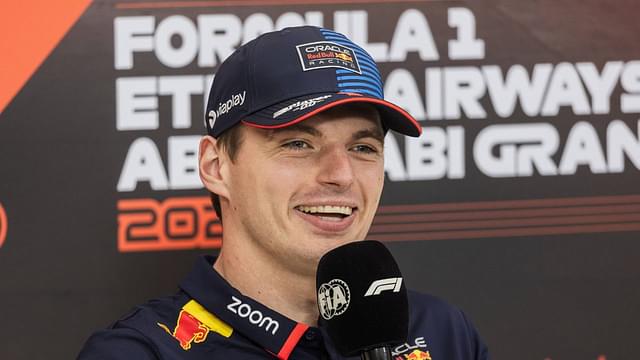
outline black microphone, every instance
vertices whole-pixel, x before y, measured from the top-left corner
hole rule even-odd
[[[320,326],[325,328],[339,353],[344,356],[353,356],[359,354],[363,360],[391,360],[391,347],[395,345],[405,343],[408,335],[408,304],[406,288],[398,266],[389,251],[382,243],[375,241],[358,241],[341,246],[328,252],[320,259],[317,271],[316,285],[320,317]]]

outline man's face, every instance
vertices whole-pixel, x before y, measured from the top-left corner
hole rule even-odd
[[[228,189],[230,194],[227,208],[223,209],[225,233],[233,226],[230,236],[238,236],[249,243],[254,256],[261,256],[263,261],[273,262],[302,274],[313,275],[319,259],[326,252],[340,245],[365,238],[376,211],[384,183],[383,162],[383,132],[376,112],[367,106],[338,107],[286,128],[275,130],[264,130],[246,126],[243,130],[243,140],[234,162],[229,165]]]

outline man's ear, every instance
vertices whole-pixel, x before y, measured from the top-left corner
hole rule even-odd
[[[221,151],[217,146],[217,139],[207,135],[201,139],[199,147],[199,172],[201,180],[206,188],[211,192],[218,194],[221,197],[228,198],[229,191],[228,190],[224,174],[226,173],[224,167],[227,166],[229,160],[227,154]]]

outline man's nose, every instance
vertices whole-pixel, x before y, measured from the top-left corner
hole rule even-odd
[[[318,181],[323,184],[339,189],[348,189],[354,181],[354,171],[351,157],[347,149],[338,146],[334,146],[323,151],[319,160],[321,166],[319,168]]]

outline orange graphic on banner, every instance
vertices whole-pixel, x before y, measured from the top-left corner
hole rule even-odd
[[[4,1],[0,13],[0,32],[2,36],[0,42],[0,54],[2,54],[0,69],[0,111],[1,113],[60,41],[89,5],[91,0],[67,0],[63,2],[38,0],[34,1]]]
[[[222,241],[222,227],[212,207],[210,197],[204,196],[202,197],[178,197],[170,198],[160,201],[153,199],[133,199],[119,200],[117,205],[118,211],[118,250],[122,252],[177,250],[204,248],[220,248]]]
[[[6,213],[1,203],[0,204],[0,246],[1,248],[6,238],[7,233],[8,223]]]

